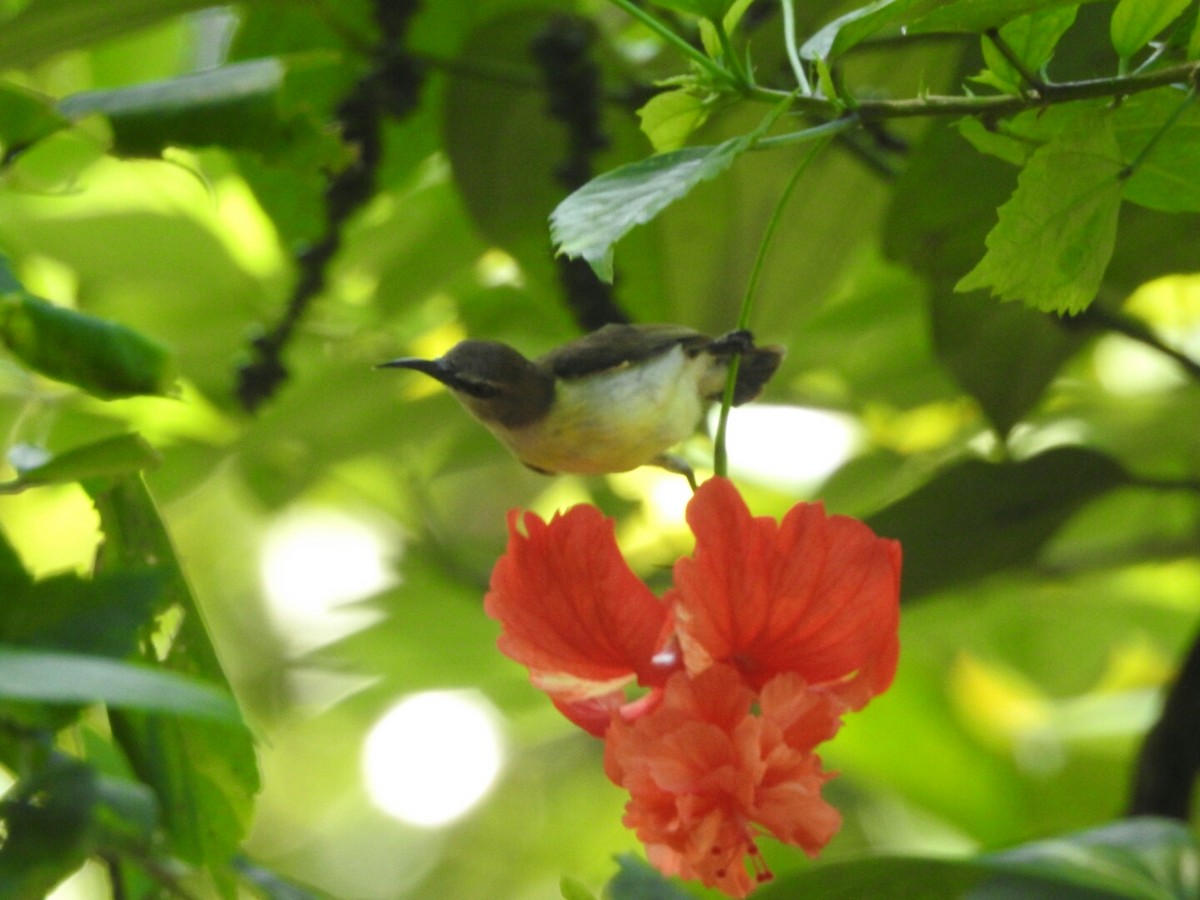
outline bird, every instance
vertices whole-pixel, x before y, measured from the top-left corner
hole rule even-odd
[[[683,475],[695,486],[695,476],[687,462],[667,451],[695,432],[709,403],[722,399],[730,360],[736,354],[740,359],[733,403],[738,406],[758,396],[785,356],[782,347],[756,347],[751,331],[741,329],[713,338],[685,326],[665,324],[609,324],[531,360],[505,342],[471,339],[461,341],[438,359],[404,357],[380,363],[378,368],[404,368],[424,373],[445,385],[464,408],[494,434],[526,467],[541,473],[610,474],[652,464]]]

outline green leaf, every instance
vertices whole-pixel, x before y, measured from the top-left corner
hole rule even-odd
[[[1003,300],[1017,300],[1047,312],[1078,313],[1093,301],[1114,248],[1122,187],[1120,175],[1123,165],[1109,115],[1087,113],[1031,156],[1010,199],[999,209],[999,221],[987,237],[987,253],[977,266],[957,283],[956,290],[965,291],[989,288]]]
[[[164,19],[212,5],[210,0],[106,0],[100,3],[79,2],[75,0],[32,0],[14,15],[0,23],[0,70],[26,67],[36,64],[57,53],[95,43],[150,26]]]
[[[137,434],[123,434],[72,449],[56,455],[41,465],[20,471],[19,477],[13,481],[0,484],[0,494],[12,492],[35,486],[76,482],[92,478],[108,478],[132,474],[158,465],[162,459],[159,453]]]
[[[10,605],[15,605],[16,601],[33,583],[32,578],[25,568],[19,556],[2,530],[0,530],[0,596],[10,598]],[[5,617],[0,614],[0,624]]]
[[[135,773],[156,792],[173,853],[190,862],[207,867],[225,896],[232,896],[235,880],[226,867],[249,828],[253,796],[260,787],[252,737],[239,718],[221,722],[119,709],[110,713],[114,737],[125,753]],[[106,542],[97,564],[101,571],[159,565],[167,574],[166,597],[176,625],[162,663],[167,669],[211,682],[220,689],[228,686],[197,605],[154,504],[141,479],[129,477],[104,485],[86,484],[100,515]]]
[[[69,121],[55,109],[52,99],[21,86],[7,82],[0,84],[0,159],[7,159],[11,154],[69,126]]]
[[[1200,108],[1193,99],[1164,133],[1161,128],[1188,98],[1183,91],[1168,88],[1149,92],[1126,98],[1114,113],[1114,129],[1123,157],[1133,160],[1151,140],[1157,140],[1150,152],[1142,158],[1124,185],[1123,198],[1149,208],[1171,213],[1200,211]]]
[[[163,593],[163,574],[153,568],[102,572],[89,579],[68,572],[38,581],[27,588],[18,603],[6,604],[0,612],[0,641],[24,648],[121,658],[132,655],[161,601]]]
[[[943,470],[926,484],[867,520],[878,534],[900,540],[904,550],[903,596],[908,602],[953,585],[964,584],[1002,570],[1032,563],[1039,549],[1071,515],[1089,501],[1129,481],[1127,473],[1110,457],[1083,447],[1056,448],[1020,462],[994,464],[972,459]]]
[[[1077,7],[1065,6],[1041,11],[1023,16],[1005,24],[999,31],[1000,37],[1030,71],[1038,72],[1048,63],[1059,40],[1076,19]],[[981,41],[984,58],[988,68],[983,74],[973,79],[1011,93],[1016,93],[1025,87],[1024,78],[998,49],[993,41],[985,37]],[[971,122],[979,122],[972,117]]]
[[[176,377],[171,354],[158,343],[123,325],[59,306],[22,291],[9,291],[0,295],[0,342],[27,367],[47,377],[74,385],[99,398],[113,399],[143,394],[166,395],[172,392]]]
[[[570,876],[563,875],[560,881],[560,892],[563,900],[597,900],[594,894],[579,880]]]
[[[48,765],[14,784],[0,801],[0,823],[6,837],[0,845],[0,895],[11,900],[43,900],[57,884],[81,866],[93,848],[89,834],[90,814],[96,799],[95,774],[89,767],[56,753]]]
[[[690,895],[674,885],[664,876],[643,860],[630,854],[622,854],[617,857],[619,872],[609,883],[606,890],[607,896],[613,900],[689,900]]]
[[[132,852],[144,858],[150,851],[157,822],[157,809],[153,795],[144,785],[122,778],[100,775],[91,767],[56,751],[42,765],[16,783],[0,801],[0,825],[6,836],[0,847],[0,895],[11,900],[39,900],[83,863],[85,858],[96,853]]]
[[[1085,891],[1107,892],[1118,897],[1172,898],[1195,897],[1200,890],[1200,848],[1186,824],[1170,819],[1139,817],[1120,821],[1094,829],[1034,843],[982,857],[984,864],[995,871],[1044,876]]]
[[[938,357],[964,389],[974,397],[999,435],[1003,437],[1034,408],[1065,362],[1085,344],[1088,335],[1064,327],[1046,314],[1019,305],[999,304],[982,293],[969,295],[940,294],[933,298],[930,313],[934,346]]]
[[[13,601],[0,606],[0,643],[17,649],[64,653],[121,660],[135,652],[162,597],[163,580],[159,571],[143,570],[100,573],[88,580],[73,574],[63,574],[41,580],[27,587],[19,594],[6,595]],[[85,702],[47,706],[18,699],[0,703],[0,717],[34,728],[59,730],[77,719]]]
[[[229,696],[207,685],[167,672],[102,657],[56,652],[41,652],[0,647],[0,697],[12,700],[35,701],[56,704],[80,704],[103,703],[111,706],[168,711],[183,715],[229,722],[240,721],[238,709]]]
[[[73,121],[97,113],[105,116],[112,122],[117,152],[132,155],[155,155],[167,144],[199,145],[218,144],[237,148],[259,147],[282,138],[276,102],[284,82],[285,66],[274,58],[236,63],[170,79],[114,89],[83,92],[63,98],[58,109]]]
[[[954,32],[979,33],[991,28],[1000,26],[1021,16],[1064,6],[1075,7],[1098,0],[958,0],[934,8],[926,14],[915,19],[908,27],[909,33]]]
[[[859,43],[892,24],[902,22],[910,11],[924,9],[932,5],[931,0],[876,0],[871,3],[848,12],[821,28],[800,47],[800,56],[810,59],[829,59],[840,55]]]
[[[1192,0],[1120,0],[1113,13],[1111,21],[1111,35],[1114,48],[1119,56],[1124,59],[1130,58],[1183,13]]]
[[[998,207],[1012,192],[1017,175],[1011,166],[987,157],[974,158],[969,165],[962,165],[962,142],[951,127],[933,127],[918,147],[896,186],[885,229],[885,246],[888,254],[909,264],[928,281],[930,292],[929,322],[936,354],[955,380],[979,402],[983,412],[1003,436],[1036,404],[1065,361],[1082,346],[1087,336],[1062,326],[1043,313],[1015,304],[998,304],[982,292],[964,296],[952,287],[977,259],[988,230],[988,217],[980,212]]]
[[[346,67],[338,59],[323,56],[285,63],[277,58],[247,60],[173,78],[114,89],[83,92],[65,97],[58,109],[73,121],[95,113],[106,117],[111,124],[116,154],[153,157],[169,146],[219,146],[232,150],[252,150],[272,158],[286,157],[293,167],[336,169],[350,159],[334,131],[316,117],[321,83],[343,83]]]
[[[699,183],[714,178],[729,168],[736,159],[752,145],[753,136],[743,135],[714,146],[691,147],[657,155],[610,171],[590,181],[563,200],[551,214],[551,236],[561,255],[585,258],[602,281],[612,282],[613,245],[635,226],[649,221],[674,201],[684,196]]]
[[[1017,167],[1023,167],[1040,144],[1020,139],[1013,132],[1017,129],[1009,128],[1003,132],[989,128],[977,118],[967,117],[956,123],[956,127],[961,135],[979,152],[993,156]]]
[[[827,897],[867,897],[890,900],[912,897],[987,897],[996,900],[1084,900],[1100,898],[1160,898],[1164,900],[1196,896],[1198,849],[1185,824],[1168,820],[1134,819],[1053,840],[1033,843],[1007,851],[968,859],[877,857],[822,865],[782,878],[754,894],[762,900],[779,900],[802,896]]]
[[[845,14],[822,28],[802,45],[801,54],[807,58],[829,58],[838,56],[870,37],[888,28],[903,28],[905,33],[950,32],[980,33],[1028,14],[1057,7],[1081,5],[1079,0],[962,0],[946,3],[935,0],[878,0]]]
[[[709,114],[709,108],[703,100],[687,89],[676,89],[655,94],[638,112],[642,130],[648,137],[656,152],[665,152],[679,149],[686,143],[691,134],[705,122]]]

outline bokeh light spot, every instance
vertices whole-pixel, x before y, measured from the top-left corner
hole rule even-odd
[[[477,693],[466,691],[428,691],[408,696],[377,721],[365,740],[362,761],[367,788],[374,803],[388,814],[408,824],[431,828],[449,823],[465,814],[489,792],[503,764],[503,751],[497,715],[489,703]]]
[[[298,651],[308,650],[362,628],[377,618],[377,612],[339,608],[347,604],[373,595],[396,583],[390,560],[400,543],[367,521],[332,508],[303,507],[283,515],[268,528],[260,555],[260,569],[269,611],[279,632]]]
[[[860,442],[862,430],[856,420],[847,415],[809,408],[764,404],[756,404],[731,410],[727,438],[727,446],[731,470],[779,487],[796,490],[815,486],[849,459]],[[716,431],[715,409],[710,429]]]

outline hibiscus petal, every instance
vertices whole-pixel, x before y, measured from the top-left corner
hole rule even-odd
[[[661,684],[666,674],[652,659],[667,637],[668,615],[666,607],[627,566],[616,545],[613,523],[594,507],[581,504],[545,522],[530,512],[523,517],[524,535],[518,528],[518,512],[509,513],[509,546],[493,571],[484,611],[502,624],[499,650],[530,669],[533,680],[562,701],[575,701],[611,693],[617,686],[636,677],[645,685]]]
[[[894,675],[898,654],[900,548],[896,542],[879,538],[863,523],[844,516],[827,516],[820,504],[797,504],[778,525],[773,519],[753,516],[730,481],[715,477],[702,485],[689,504],[687,518],[697,540],[694,554],[675,563],[675,587],[667,598],[672,603],[685,663],[693,673],[721,660],[733,663],[755,690],[780,673],[796,672],[812,685],[826,685],[857,709],[889,685]]]
[[[759,702],[763,718],[779,729],[783,741],[792,748],[803,751],[811,750],[821,743],[834,737],[842,724],[840,716],[848,710],[848,704],[840,697],[826,690],[812,688],[796,673],[785,673],[774,678],[763,687]]]
[[[623,820],[647,846],[648,858],[664,872],[699,881],[739,898],[771,876],[754,842],[764,831],[813,855],[820,850],[840,826],[840,814],[821,797],[821,788],[830,775],[822,771],[820,760],[805,747],[791,745],[786,738],[826,732],[846,705],[825,692],[809,688],[795,673],[778,677],[763,690],[761,716],[752,712],[752,691],[734,667],[717,663],[694,677],[682,670],[666,681],[661,703],[651,712],[633,721],[614,719],[606,735],[605,766],[608,777],[631,793]]]

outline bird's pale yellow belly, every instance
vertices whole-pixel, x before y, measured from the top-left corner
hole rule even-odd
[[[695,432],[706,405],[700,394],[700,379],[710,380],[711,358],[702,353],[691,359],[678,347],[657,359],[571,381],[560,381],[551,415],[537,425],[512,430],[492,429],[523,463],[545,471],[590,474],[626,471],[650,462]]]

